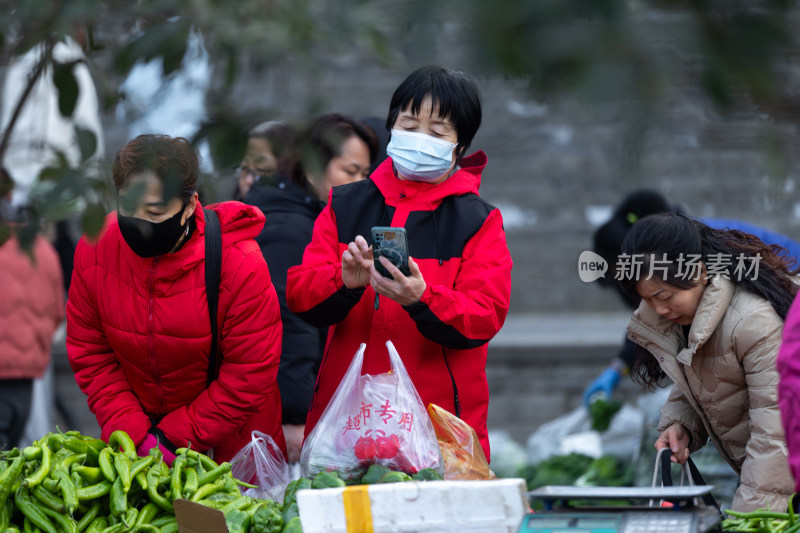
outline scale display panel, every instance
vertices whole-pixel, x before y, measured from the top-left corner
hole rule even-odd
[[[695,513],[690,511],[669,511],[661,512],[657,511],[648,511],[592,512],[588,513],[574,512],[545,512],[528,515],[523,521],[518,533],[700,533]]]

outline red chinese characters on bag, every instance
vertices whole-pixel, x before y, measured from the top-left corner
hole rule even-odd
[[[443,463],[433,426],[400,358],[391,342],[386,342],[392,368],[388,373],[373,375],[360,375],[365,345],[362,344],[321,418],[306,440],[301,453],[301,471],[304,476],[314,475],[318,472],[335,470],[353,476],[366,471],[369,465],[375,463],[412,474],[424,468],[432,468],[443,473]]]

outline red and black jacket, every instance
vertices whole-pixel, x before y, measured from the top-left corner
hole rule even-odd
[[[486,377],[487,342],[501,329],[509,308],[511,260],[499,211],[479,197],[480,174],[488,160],[482,151],[461,160],[461,167],[444,182],[434,185],[397,179],[390,158],[383,162],[368,180],[332,189],[329,203],[315,223],[312,241],[305,250],[302,264],[290,269],[287,280],[287,299],[290,308],[302,318],[319,327],[331,326],[306,425],[308,435],[327,405],[361,342],[368,343],[362,372],[376,374],[390,370],[385,341],[393,341],[425,405],[432,402],[460,416],[476,430],[488,459],[489,451],[486,423],[488,407],[488,387]],[[383,296],[376,311],[373,288],[351,290],[342,285],[341,257],[348,244],[361,234],[369,243],[370,228],[377,225],[404,227],[408,235],[409,253],[419,266],[427,286],[419,302],[406,308]]]

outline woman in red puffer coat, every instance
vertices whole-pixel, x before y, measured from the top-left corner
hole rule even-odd
[[[281,422],[281,402],[276,382],[282,333],[278,301],[263,257],[254,239],[264,224],[264,215],[256,208],[232,201],[210,206],[219,218],[222,234],[222,262],[217,319],[221,361],[216,379],[207,387],[211,334],[205,283],[205,217],[197,196],[198,156],[188,140],[159,135],[143,135],[133,140],[117,153],[113,166],[113,180],[118,193],[119,210],[109,214],[97,240],[84,237],[77,247],[67,307],[67,344],[69,360],[77,381],[101,427],[104,441],[114,430],[126,430],[144,455],[157,442],[168,459],[176,448],[190,445],[200,451],[212,450],[217,461],[229,460],[250,438],[251,429],[269,433],[285,453]]]

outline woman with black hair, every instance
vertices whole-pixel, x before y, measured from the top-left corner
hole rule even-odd
[[[613,289],[622,299],[626,306],[632,311],[639,307],[640,299],[638,294],[629,294],[622,290],[614,275],[623,242],[630,228],[639,220],[649,215],[666,212],[674,209],[660,193],[650,190],[636,190],[627,195],[614,210],[611,218],[599,227],[594,234],[594,251],[605,259],[610,268],[609,274],[596,280],[601,286]],[[627,376],[637,357],[636,344],[626,340],[610,364],[585,388],[583,396],[584,403],[587,407],[598,392],[610,397],[623,376]],[[776,244],[784,249],[778,251],[790,261],[800,261],[800,244],[787,236],[766,228],[739,219],[705,218],[697,219],[712,228],[740,230],[757,237],[767,244]]]
[[[481,122],[480,98],[474,83],[461,73],[430,65],[414,71],[394,90],[385,127],[392,131],[387,150],[389,156],[366,180],[332,189],[328,204],[316,221],[312,241],[305,250],[302,264],[289,270],[286,296],[291,310],[317,327],[331,326],[306,424],[306,436],[313,429],[332,397],[360,343],[366,343],[363,372],[380,375],[390,367],[384,343],[393,341],[424,404],[434,403],[459,416],[475,429],[488,459],[489,451],[486,423],[489,395],[486,375],[487,343],[501,329],[509,307],[511,262],[499,210],[485,202],[478,193],[482,171],[488,160],[483,152],[465,155]],[[408,237],[410,275],[406,276],[384,258],[380,259],[393,278],[383,277],[374,267],[371,247],[364,238],[373,226],[405,227]]]
[[[300,133],[296,141],[296,148],[276,165],[281,175],[276,178],[274,185],[256,183],[245,199],[245,203],[259,207],[266,217],[264,227],[256,238],[267,264],[280,303],[283,334],[278,382],[282,404],[282,426],[286,440],[288,461],[293,464],[299,461],[306,417],[322,355],[327,330],[306,323],[289,310],[286,301],[286,281],[288,268],[301,263],[305,246],[310,242],[315,220],[324,207],[331,187],[366,179],[378,149],[374,133],[361,123],[341,114],[332,113],[316,117]]]
[[[653,389],[669,377],[673,384],[667,403],[662,408],[656,449],[671,447],[674,461],[682,463],[710,439],[741,479],[731,507],[741,512],[769,506],[772,511],[784,511],[794,487],[787,461],[786,447],[777,400],[778,373],[775,365],[785,318],[797,290],[795,274],[781,247],[766,245],[756,237],[738,230],[718,230],[678,212],[647,216],[633,225],[622,245],[623,268],[616,272],[625,291],[642,299],[628,326],[628,337],[642,348],[632,370],[633,379]]]

